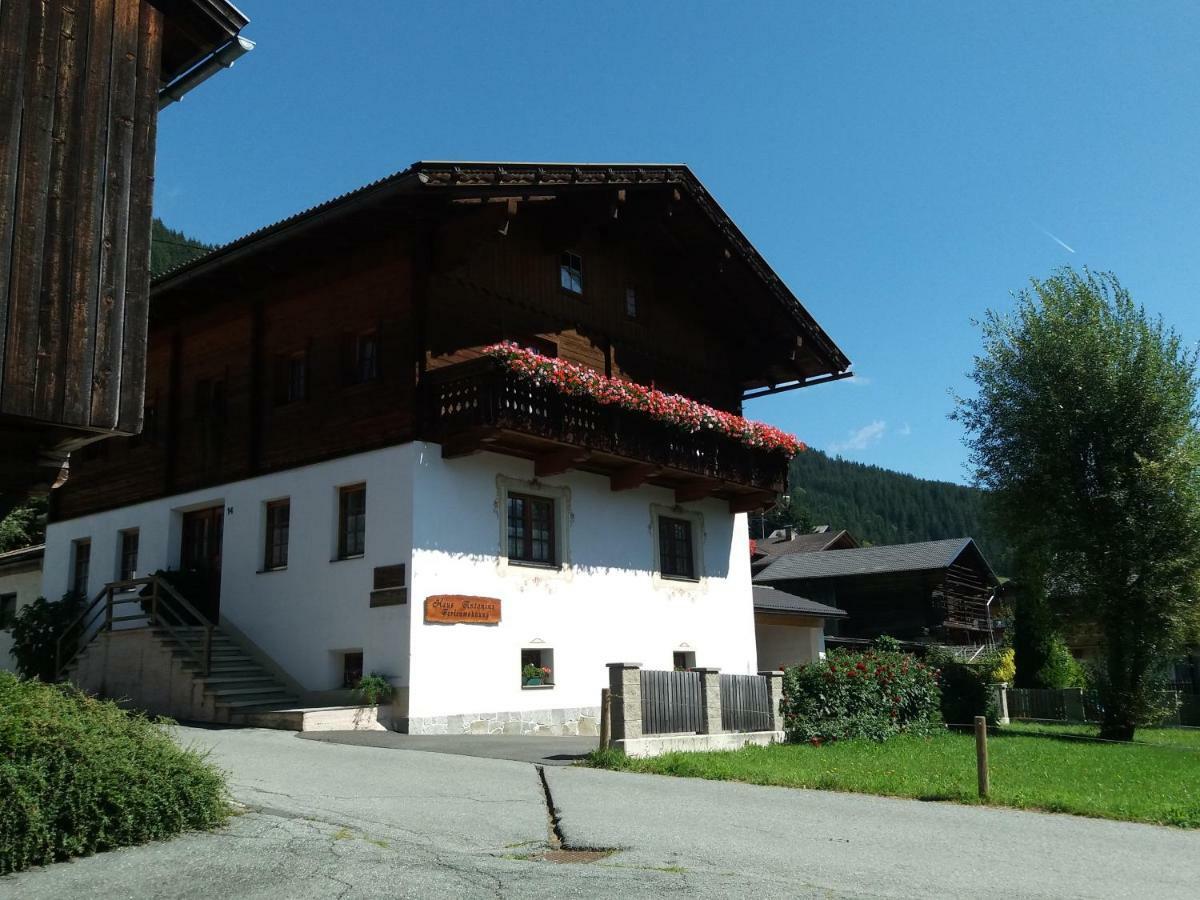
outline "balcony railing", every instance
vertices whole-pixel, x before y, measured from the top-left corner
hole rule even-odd
[[[614,488],[642,481],[668,486],[688,497],[721,496],[746,509],[762,506],[786,489],[788,460],[783,452],[749,447],[736,439],[714,432],[689,433],[640,412],[600,404],[590,398],[565,396],[547,384],[537,385],[509,371],[495,359],[483,358],[428,372],[423,383],[423,438],[442,443],[444,457],[484,449],[540,460],[538,474],[551,474],[547,469],[577,468],[612,475]]]

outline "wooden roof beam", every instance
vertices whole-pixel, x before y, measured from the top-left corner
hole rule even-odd
[[[645,483],[649,478],[661,473],[661,467],[647,464],[633,464],[613,473],[610,477],[610,487],[613,492],[634,489]]]
[[[679,486],[675,488],[675,499],[677,504],[699,501],[713,496],[725,486],[721,481],[710,479],[699,479]]]
[[[549,452],[535,459],[535,476],[539,478],[561,474],[587,461],[591,453],[585,448],[569,447]]]

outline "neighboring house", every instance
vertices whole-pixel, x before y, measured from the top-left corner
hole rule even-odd
[[[796,554],[781,557],[754,577],[754,584],[770,586],[846,610],[847,618],[837,623],[836,639],[867,640],[886,634],[902,640],[965,645],[986,644],[992,640],[990,605],[999,590],[999,581],[973,539],[958,539]]]
[[[40,596],[44,545],[39,545],[0,553],[0,670],[15,671],[15,661],[11,654],[11,628],[17,611]]]
[[[765,538],[751,541],[751,569],[753,574],[758,574],[780,557],[796,553],[806,553],[840,549],[850,549],[858,547],[858,543],[850,533],[844,529],[835,531],[822,524],[807,533],[791,527],[777,529]]]
[[[768,586],[757,585],[752,588],[754,608],[755,634],[758,657],[757,667],[761,671],[775,670],[823,659],[825,652],[825,621],[844,619],[847,615],[844,610],[787,593]]]
[[[69,454],[103,437],[136,434],[142,429],[150,271],[151,205],[158,110],[212,73],[228,66],[253,44],[238,36],[248,19],[226,0],[115,0],[87,2],[17,0],[0,4],[0,305],[0,517],[31,490],[44,490],[57,480]]]
[[[631,661],[662,670],[683,663],[743,674],[757,669],[746,512],[771,504],[786,487],[787,453],[707,429],[692,434],[653,414],[561,393],[555,376],[532,380],[484,349],[505,339],[596,373],[696,398],[724,413],[740,414],[743,397],[841,376],[850,363],[685,166],[419,163],[402,172],[251,234],[159,277],[153,286],[147,397],[155,427],[81,458],[54,497],[48,529],[44,593],[55,598],[73,585],[92,595],[124,575],[180,568],[207,575],[210,588],[188,599],[208,610],[230,636],[251,642],[310,700],[377,670],[395,684],[398,726],[413,731],[577,729],[598,704],[610,662]],[[237,710],[279,705],[245,687]],[[549,683],[525,685],[524,665],[550,667]]]

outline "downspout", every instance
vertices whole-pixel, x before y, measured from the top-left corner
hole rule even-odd
[[[193,89],[223,68],[230,68],[239,59],[255,47],[255,42],[238,35],[216,50],[201,62],[160,90],[158,95],[160,111],[172,103],[177,102]]]

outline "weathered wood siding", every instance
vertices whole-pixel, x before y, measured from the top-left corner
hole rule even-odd
[[[0,413],[58,425],[133,433],[140,427],[143,408],[152,181],[160,65],[162,15],[142,0],[94,0],[84,4],[59,0],[5,0],[0,6],[0,125],[7,137],[0,155]]]

